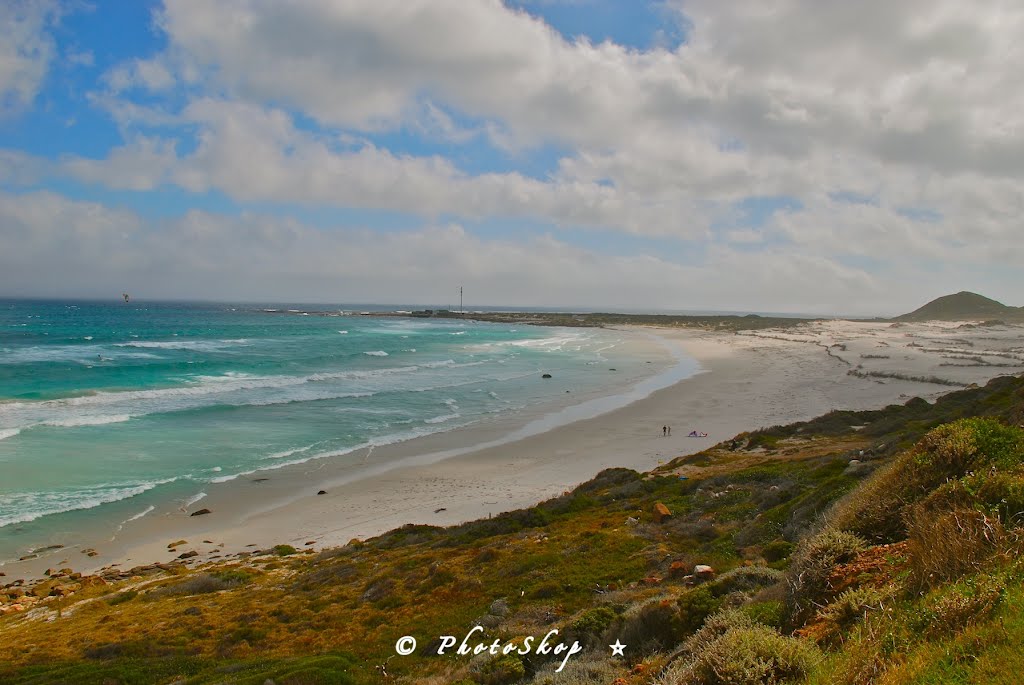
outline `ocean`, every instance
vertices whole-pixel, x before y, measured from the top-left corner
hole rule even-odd
[[[674,378],[658,381],[650,362],[631,356],[620,332],[599,329],[516,326],[460,320],[341,315],[354,309],[343,305],[322,316],[323,306],[103,302],[0,301],[0,562],[13,559],[44,543],[66,539],[84,526],[116,529],[170,501],[192,507],[204,497],[203,486],[306,461],[329,458],[373,464],[373,448],[549,405],[571,421],[573,406],[565,404],[567,389],[586,399],[576,410],[592,413],[602,398],[644,394],[696,370],[696,365],[677,359]]]

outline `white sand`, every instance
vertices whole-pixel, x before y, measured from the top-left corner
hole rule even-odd
[[[643,329],[637,337],[656,335],[698,360],[705,371],[625,406],[593,418],[576,421],[532,436],[483,448],[473,448],[514,432],[517,427],[509,421],[457,430],[375,450],[371,462],[389,468],[358,473],[326,459],[203,488],[210,495],[191,508],[208,507],[213,514],[193,518],[179,511],[162,511],[126,525],[115,540],[81,540],[75,547],[94,547],[102,553],[86,562],[77,548],[68,548],[42,558],[4,567],[9,578],[38,575],[44,567],[70,565],[85,572],[116,561],[123,567],[170,560],[188,548],[200,551],[195,563],[230,553],[287,542],[299,548],[322,548],[376,535],[407,523],[449,525],[535,504],[591,478],[600,470],[614,465],[646,470],[672,458],[703,449],[743,431],[812,418],[830,410],[877,408],[917,396],[932,400],[959,387],[882,377],[858,377],[847,373],[893,373],[916,377],[936,377],[966,384],[1024,371],[1024,326],[961,329],[957,324],[905,324],[829,321],[783,330],[714,333],[683,329]],[[190,543],[169,553],[167,543],[182,538]],[[691,430],[707,432],[706,440],[686,437]],[[672,426],[672,437],[662,437],[662,425]]]

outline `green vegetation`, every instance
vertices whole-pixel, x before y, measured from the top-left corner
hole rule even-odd
[[[895,318],[894,321],[963,320],[990,320],[997,319],[1018,321],[1024,319],[1024,308],[1008,306],[986,297],[966,291],[937,298],[912,312]]]
[[[743,434],[696,455],[671,461],[650,474],[610,468],[571,492],[523,510],[448,528],[409,525],[362,543],[315,554],[282,545],[253,555],[109,585],[86,583],[70,596],[56,596],[28,611],[0,615],[0,682],[16,684],[251,683],[447,683],[513,685],[740,683],[1018,683],[1024,635],[1024,428],[1024,378],[1003,377],[979,387],[950,393],[934,404],[918,400],[870,412],[832,412],[811,421]],[[479,624],[481,642],[507,644],[558,629],[565,642],[579,641],[584,650],[559,671],[560,657],[534,654],[436,655],[439,635],[464,635]],[[420,647],[408,657],[395,655],[395,642],[402,635],[416,635]],[[611,658],[608,648],[617,639],[628,646],[623,658]],[[672,514],[656,521],[657,502]]]

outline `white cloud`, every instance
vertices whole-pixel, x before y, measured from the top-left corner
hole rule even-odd
[[[528,302],[574,305],[691,309],[760,307],[827,311],[838,306],[871,308],[881,286],[867,274],[820,257],[796,253],[756,255],[715,248],[701,265],[685,266],[647,255],[606,255],[564,243],[549,235],[517,239],[485,239],[457,225],[425,225],[388,233],[343,226],[318,229],[291,219],[254,214],[232,217],[196,211],[155,224],[132,213],[41,191],[19,195],[0,192],[0,235],[6,248],[0,254],[0,291],[13,295],[113,296],[127,289],[141,297],[209,298],[277,301],[315,298],[326,301],[382,301],[444,304],[461,284],[479,304],[516,305]]]
[[[1023,260],[1024,170],[1024,6],[1012,0],[885,0],[845,3],[786,0],[679,0],[667,3],[690,28],[683,45],[640,51],[605,42],[568,41],[541,20],[493,0],[297,0],[286,5],[268,0],[167,0],[156,24],[167,35],[167,52],[130,60],[105,74],[108,92],[91,95],[120,125],[126,140],[102,159],[64,158],[53,164],[10,153],[0,156],[0,178],[27,184],[49,173],[141,192],[170,183],[198,193],[219,190],[244,205],[258,202],[392,210],[434,221],[449,214],[468,220],[507,217],[681,239],[688,247],[706,247],[706,264],[694,268],[636,256],[615,261],[556,241],[539,245],[474,243],[479,254],[502,254],[465,265],[501,273],[511,265],[544,282],[517,253],[546,249],[556,271],[613,297],[613,288],[590,279],[599,270],[660,293],[649,274],[681,288],[715,287],[720,306],[744,307],[740,292],[772,294],[798,308],[904,289],[910,306],[940,264],[951,289],[989,265],[1010,265]],[[474,154],[508,153],[503,162],[511,169],[533,146],[550,143],[565,151],[549,178],[512,171],[469,174],[455,157],[407,154],[392,132],[403,131]],[[776,212],[754,230],[737,220],[737,203],[762,196],[794,197],[796,208]],[[429,267],[432,240],[446,245],[451,229],[425,229],[402,236],[422,254],[402,264],[410,273]],[[323,239],[306,227],[252,220],[272,241],[285,234],[319,245]],[[240,228],[226,229],[222,219],[190,214],[189,230],[244,239]],[[369,254],[390,238],[348,235]],[[751,274],[737,285],[714,272]],[[1021,287],[1020,274],[999,280]]]
[[[59,15],[59,7],[55,0],[7,0],[0,4],[0,47],[0,115],[25,108],[33,102],[49,69],[55,50],[54,41],[49,32],[52,23]]]

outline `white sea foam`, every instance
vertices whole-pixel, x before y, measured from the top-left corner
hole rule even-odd
[[[20,433],[20,429],[16,428],[11,429],[0,429],[0,440],[16,436]]]
[[[225,339],[223,340],[186,340],[164,341],[135,341],[124,343],[116,343],[115,347],[149,348],[158,349],[204,351],[214,351],[237,346],[246,346],[250,344],[250,339]]]
[[[182,504],[180,508],[181,511],[187,511],[188,508],[194,504],[195,504],[207,496],[207,492],[200,492],[185,500]]]
[[[118,415],[82,416],[71,417],[64,419],[54,419],[42,422],[38,425],[69,428],[73,427],[96,426],[129,421],[133,416],[125,414]]]
[[[131,522],[142,518],[150,513],[155,510],[156,507],[153,505],[149,505],[146,509],[139,513],[132,516],[125,520],[122,524]]]
[[[437,424],[444,423],[456,419],[461,418],[461,414],[457,412],[449,414],[434,417],[426,419],[424,419],[424,423],[429,424]]]
[[[366,354],[364,355],[383,357],[389,356],[387,352],[380,350],[375,351],[367,351],[362,354]]]
[[[0,528],[13,524],[30,522],[44,516],[72,511],[90,509],[109,503],[131,498],[161,485],[175,481],[176,477],[161,480],[119,484],[103,484],[79,488],[71,491],[53,492],[22,492],[0,495],[0,512],[11,512],[0,515]]]
[[[338,333],[343,335],[348,334],[348,330],[339,330]]]

